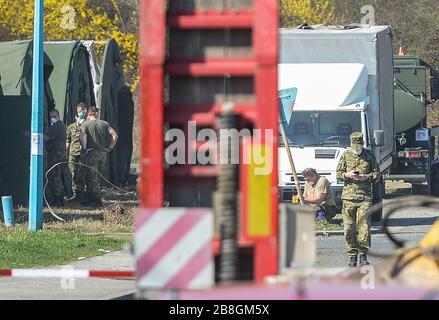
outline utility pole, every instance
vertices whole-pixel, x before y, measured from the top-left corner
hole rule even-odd
[[[33,69],[32,92],[32,109],[31,132],[31,155],[30,170],[29,193],[29,231],[36,231],[42,229],[43,215],[43,147],[44,140],[43,137],[43,88],[44,83],[43,78],[43,72],[44,62],[43,58],[44,18],[44,0],[35,0],[34,27],[33,54]]]

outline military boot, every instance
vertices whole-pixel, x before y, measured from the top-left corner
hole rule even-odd
[[[73,192],[73,193],[71,197],[66,198],[64,199],[68,202],[82,202],[83,197],[82,192],[78,192],[80,191],[76,192]]]
[[[74,200],[78,202],[79,202],[83,201],[84,197],[84,193],[81,191],[77,191],[76,194],[76,196]]]
[[[81,205],[86,206],[90,203],[92,199],[90,197],[88,193],[84,192],[84,194],[83,192],[81,196],[80,203]]]
[[[367,259],[367,255],[365,254],[360,254],[360,266],[370,265],[370,264]]]
[[[356,267],[357,265],[357,256],[350,256],[349,268],[350,267]]]

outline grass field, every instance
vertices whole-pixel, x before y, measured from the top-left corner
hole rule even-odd
[[[125,194],[108,189],[103,192],[103,198],[104,208],[97,210],[83,207],[76,203],[68,203],[64,208],[52,208],[54,213],[65,220],[65,222],[59,221],[45,207],[43,230],[36,232],[28,232],[28,208],[21,208],[15,209],[15,226],[11,228],[0,227],[0,268],[18,268],[41,267],[63,264],[88,257],[101,255],[110,251],[120,250],[125,244],[132,241],[134,209],[138,206],[137,196],[132,188]]]
[[[26,228],[19,226],[8,230],[0,229],[0,268],[19,268],[42,267],[68,263],[75,260],[92,256],[97,256],[112,251],[120,249],[127,240],[122,237],[103,235],[88,235],[80,232],[68,231],[60,231],[46,230],[39,232],[28,232]]]

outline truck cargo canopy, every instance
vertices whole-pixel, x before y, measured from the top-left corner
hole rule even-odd
[[[358,26],[353,29],[334,26],[316,26],[311,29],[280,29],[279,35],[280,43],[280,51],[279,64],[335,64],[339,63],[354,64],[361,64],[365,66],[368,75],[367,96],[371,98],[368,107],[368,129],[371,134],[375,130],[381,129],[385,131],[385,145],[379,148],[374,148],[374,152],[382,170],[391,164],[394,142],[394,122],[393,89],[394,80],[393,59],[392,34],[390,26]],[[331,90],[340,90],[339,82],[334,80],[326,82]],[[323,95],[317,90],[313,95]],[[323,74],[318,76],[325,77]]]
[[[330,63],[362,63],[366,65],[369,74],[376,74],[377,69],[375,67],[378,61],[381,57],[376,54],[388,54],[380,50],[387,41],[378,39],[380,34],[390,34],[390,28],[387,26],[374,26],[354,29],[336,29],[329,27],[322,27],[313,30],[291,29],[280,29],[281,42],[280,43],[280,63],[307,63],[311,62]]]
[[[361,64],[352,63],[348,64],[334,63],[319,63],[313,64],[304,63],[300,64],[280,64],[278,72],[279,89],[293,88],[297,88],[297,93],[294,110],[311,110],[317,107],[319,110],[332,109],[342,106],[346,106],[366,101],[367,94],[368,76],[365,66]]]

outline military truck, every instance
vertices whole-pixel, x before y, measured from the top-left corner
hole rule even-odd
[[[401,180],[412,184],[412,194],[430,194],[439,195],[439,164],[436,138],[439,134],[439,127],[427,128],[426,107],[430,102],[439,98],[439,85],[438,70],[416,56],[410,55],[399,55],[394,57],[394,69],[395,137],[395,155],[389,173],[384,179],[393,180]]]
[[[330,181],[338,208],[340,208],[343,182],[336,179],[336,168],[341,156],[350,145],[349,137],[352,132],[361,131],[365,138],[365,147],[373,152],[383,173],[391,166],[394,149],[393,64],[392,36],[390,27],[384,26],[342,28],[334,26],[327,26],[302,29],[280,29],[280,53],[278,90],[296,88],[297,94],[286,131],[300,181],[303,187],[304,181],[300,171],[307,167],[313,167]],[[280,144],[278,153],[279,187],[280,201],[290,202],[295,188],[284,145]],[[384,194],[384,185],[381,181],[374,186],[374,203],[381,201]],[[382,215],[378,213],[373,219],[378,221]]]

